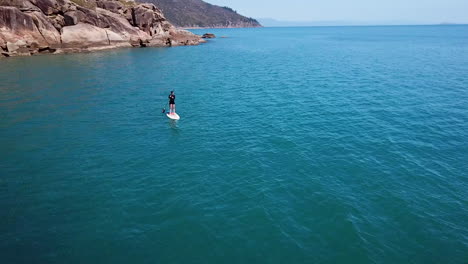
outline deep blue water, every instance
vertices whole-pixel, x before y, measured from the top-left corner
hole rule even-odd
[[[221,37],[196,47],[125,49],[94,53],[0,59],[0,263],[426,263],[468,264],[468,26],[410,26],[405,27],[340,27],[240,29],[208,30]],[[180,121],[170,121],[160,112],[171,89],[175,90]]]

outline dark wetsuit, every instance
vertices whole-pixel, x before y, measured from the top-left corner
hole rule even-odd
[[[170,105],[175,104],[175,95],[174,94],[170,94],[168,97],[169,99],[169,103]]]

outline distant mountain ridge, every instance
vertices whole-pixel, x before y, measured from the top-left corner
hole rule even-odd
[[[173,24],[179,27],[190,28],[203,28],[205,27],[212,28],[251,27],[261,27],[261,24],[255,19],[243,16],[239,14],[231,8],[218,6],[207,3],[201,0],[138,0],[136,1],[153,3],[162,10],[166,18]]]

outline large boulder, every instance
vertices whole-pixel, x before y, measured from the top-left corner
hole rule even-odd
[[[75,6],[75,8],[71,8],[66,11],[63,16],[64,16],[65,24],[66,26],[75,25],[81,22],[81,23],[85,23],[104,28],[109,27],[109,25],[107,22],[100,18],[95,9],[90,9],[83,7],[79,6]]]
[[[30,0],[30,2],[34,4],[37,7],[46,15],[50,15],[58,13],[61,9],[60,10],[60,5],[58,1],[56,0]]]
[[[16,42],[6,42],[7,50],[10,53],[15,53],[19,51],[22,53],[28,53],[28,51],[26,51],[27,47],[27,43],[25,41],[21,40],[17,40]]]
[[[151,36],[152,36],[158,33],[155,30],[156,26],[165,20],[161,10],[152,4],[140,4],[132,8],[132,15],[131,24],[136,27],[145,32]]]
[[[10,7],[0,6],[0,24],[1,26],[0,30],[9,31],[18,35],[22,33],[26,33],[31,32],[39,34],[32,18],[22,12],[16,7]]]
[[[60,6],[59,7],[59,12],[53,14],[58,14],[62,15],[67,12],[69,11],[73,11],[77,10],[77,6],[79,6],[73,2],[69,0],[57,0]]]
[[[0,6],[7,6],[16,7],[21,11],[41,11],[37,6],[33,5],[30,1],[24,0],[0,0]]]
[[[5,43],[7,43],[7,48],[6,52],[8,52],[10,56],[17,55],[28,55],[36,49],[40,47],[46,47],[50,45],[42,35],[35,23],[33,17],[25,14],[15,7],[6,7],[0,6],[0,28],[0,34]],[[32,49],[30,53],[30,48]]]
[[[171,40],[171,46],[178,46],[197,45],[204,42],[206,42],[200,38],[202,37],[185,30],[173,29],[169,31]]]
[[[106,28],[104,27],[109,27],[108,23],[103,21],[94,9],[89,9],[78,6],[77,7],[77,11],[78,11],[85,15],[83,15],[80,20],[80,22],[86,23],[99,27]]]
[[[78,24],[81,20],[82,21],[85,16],[85,15],[82,11],[76,10],[72,11],[70,11],[66,12],[63,16],[64,20],[64,26],[70,26]]]
[[[97,3],[97,7],[119,14],[123,14],[123,13],[126,8],[122,2],[118,1],[110,1],[103,0],[95,2]]]
[[[63,27],[61,36],[62,38],[62,47],[70,49],[82,48],[97,47],[107,46],[110,44],[108,39],[106,30],[89,24],[83,23],[79,23],[76,25]]]
[[[203,34],[202,38],[216,38],[215,34],[210,33],[207,33]]]
[[[112,47],[130,47],[132,46],[128,40],[121,35],[117,33],[110,30],[105,29],[106,31],[109,42],[109,45]]]
[[[66,25],[64,16],[57,14],[58,15],[54,15],[48,16],[48,18],[53,26],[59,31]]]
[[[7,49],[10,56],[27,56],[31,55],[30,47],[26,42],[22,40],[19,40],[13,43],[11,42],[7,42]]]
[[[178,46],[197,45],[201,43],[206,42],[200,38],[200,36],[194,34],[188,31],[176,29],[175,28],[168,31],[163,34],[159,34],[153,37],[150,41],[148,45],[151,46]]]
[[[36,12],[27,13],[28,16],[32,17],[33,20],[38,30],[41,34],[46,42],[47,42],[48,46],[54,48],[58,48],[60,44],[61,40],[60,34],[54,26],[46,16],[41,12],[34,11]]]
[[[130,47],[131,45],[127,38],[119,34],[108,29],[100,28],[89,24],[83,23],[79,23],[76,25],[63,27],[62,32],[62,47],[65,51],[70,50],[83,49],[87,50],[107,48],[124,47]]]
[[[125,39],[129,41],[132,45],[137,45],[141,42],[147,43],[151,38],[151,36],[135,27],[134,27],[122,16],[101,8],[97,8],[96,11],[100,18],[108,24],[110,30],[119,34]]]

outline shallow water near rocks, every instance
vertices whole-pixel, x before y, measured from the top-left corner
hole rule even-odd
[[[465,263],[468,259],[468,26],[411,26],[407,27],[343,27],[231,29],[208,30],[220,37],[198,47],[124,49],[93,53],[0,59],[0,257],[3,263]],[[161,113],[170,90],[175,90],[180,121],[174,122]],[[200,35],[207,30],[193,30]]]

